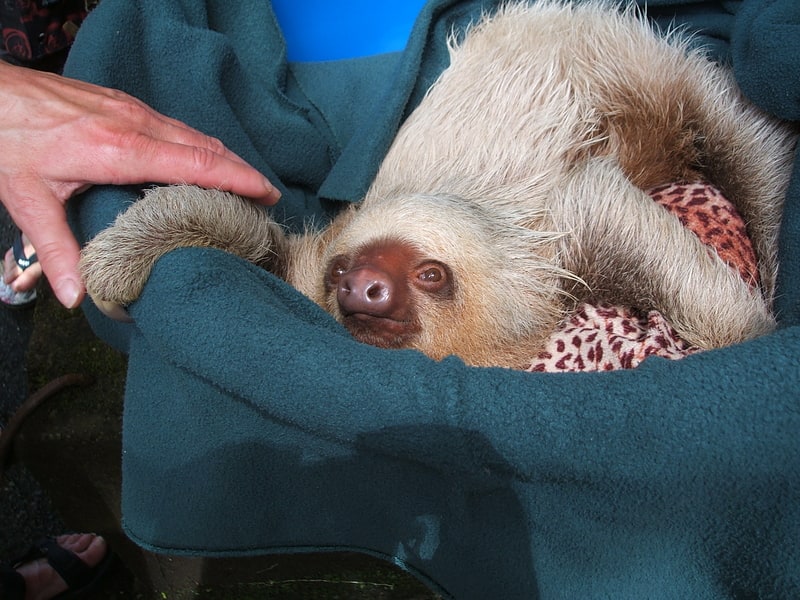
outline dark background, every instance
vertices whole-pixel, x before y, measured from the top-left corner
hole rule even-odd
[[[23,552],[30,544],[43,535],[59,534],[64,531],[64,526],[52,510],[48,500],[35,480],[22,466],[14,465],[7,470],[5,479],[0,488],[0,561],[4,562]],[[33,307],[22,309],[12,309],[0,304],[0,426],[5,425],[12,414],[28,394],[26,378],[25,357],[33,325]],[[18,232],[4,208],[0,207],[0,260],[4,256]]]

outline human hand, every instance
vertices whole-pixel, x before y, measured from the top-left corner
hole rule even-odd
[[[218,140],[207,136],[180,122],[162,115],[128,94],[51,74],[0,63],[0,188],[0,199],[17,225],[32,242],[43,270],[60,302],[70,308],[77,306],[85,294],[78,271],[79,246],[67,224],[65,203],[74,194],[96,184],[120,185],[153,182],[168,184],[183,183],[230,191],[264,204],[274,204],[280,195],[277,189],[262,175],[229,150]]]

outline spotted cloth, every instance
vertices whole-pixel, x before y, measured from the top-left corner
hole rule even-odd
[[[635,368],[648,356],[659,356],[670,359],[677,359],[701,350],[681,339],[662,314],[654,310],[644,313],[628,307],[604,304],[581,303],[562,324],[527,370],[544,372],[593,371]],[[755,254],[743,220],[733,205],[715,187],[701,183],[686,184],[671,184],[651,189],[648,193],[657,202],[671,212],[705,244],[712,248],[747,281],[754,285],[759,281]]]

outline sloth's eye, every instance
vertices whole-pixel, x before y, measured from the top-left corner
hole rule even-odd
[[[444,274],[440,268],[436,267],[430,267],[420,273],[419,277],[422,281],[430,283],[440,282],[444,278]]]
[[[453,287],[452,276],[449,268],[445,264],[437,262],[427,262],[417,267],[416,272],[417,285],[423,290],[430,294],[443,298],[450,298],[453,294]]]
[[[325,275],[325,283],[327,287],[335,286],[343,275],[347,272],[348,266],[345,257],[340,255],[334,258],[329,265],[329,266]]]

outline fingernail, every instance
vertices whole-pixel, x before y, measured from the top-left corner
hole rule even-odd
[[[81,287],[77,282],[72,279],[61,279],[54,287],[54,293],[62,304],[66,307],[71,309],[78,306],[81,293]]]
[[[264,184],[267,191],[269,200],[273,202],[277,202],[281,197],[281,193],[279,189],[272,184],[269,180],[265,178],[264,180]]]

